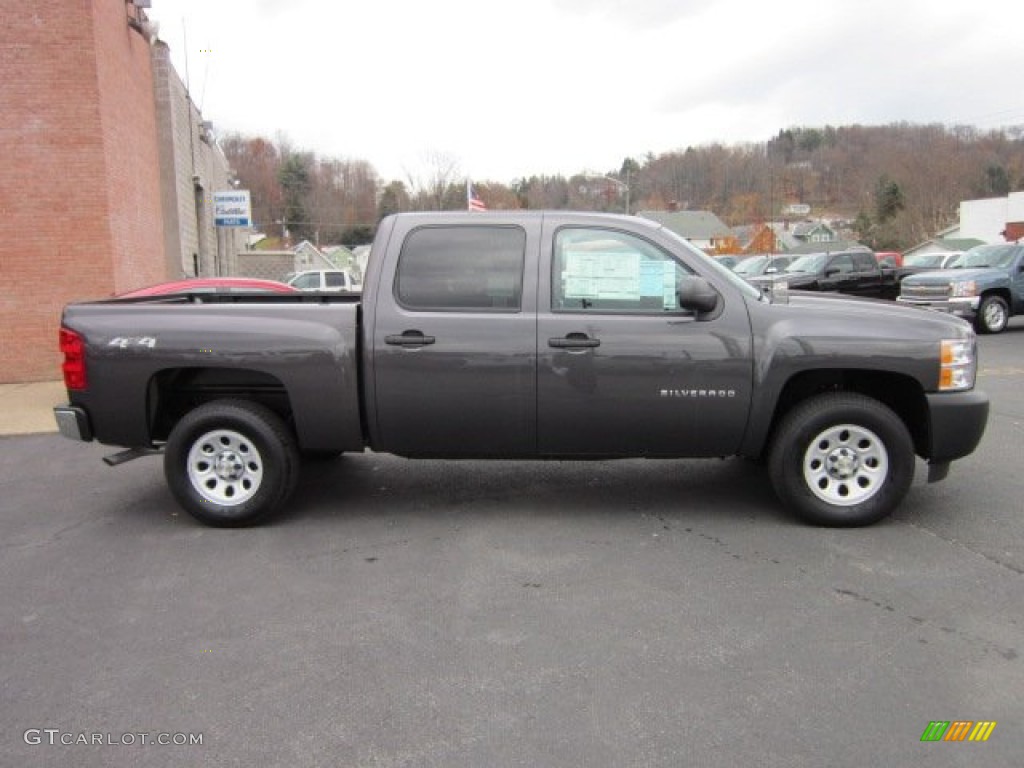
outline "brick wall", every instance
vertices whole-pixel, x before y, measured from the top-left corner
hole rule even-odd
[[[7,152],[0,166],[0,322],[0,382],[20,382],[60,378],[56,340],[61,307],[69,301],[101,297],[166,278],[156,127],[149,43],[127,24],[125,0],[61,3],[30,3],[0,0],[0,141]]]

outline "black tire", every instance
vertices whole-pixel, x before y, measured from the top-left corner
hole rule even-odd
[[[167,482],[178,503],[197,520],[215,527],[237,527],[255,524],[265,519],[285,502],[297,484],[300,461],[294,437],[283,421],[272,411],[261,405],[244,401],[221,400],[202,405],[185,415],[172,430],[165,448],[164,469]]]
[[[859,394],[839,392],[819,395],[797,405],[784,417],[774,436],[769,461],[770,477],[778,497],[793,512],[802,519],[813,524],[834,527],[866,526],[888,516],[907,493],[913,480],[915,461],[913,442],[903,421],[889,408],[876,400]]]
[[[1009,311],[1007,303],[1001,296],[991,295],[983,298],[980,304],[974,323],[976,330],[982,334],[994,334],[1001,333],[1007,327],[1009,316]]]

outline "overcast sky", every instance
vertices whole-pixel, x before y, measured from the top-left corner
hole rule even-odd
[[[283,131],[296,147],[331,156],[369,160],[386,181],[420,171],[429,154],[446,153],[473,179],[507,182],[525,175],[617,170],[623,159],[715,142],[760,142],[786,127],[907,122],[977,125],[981,130],[1024,123],[1024,1],[1005,0],[153,0],[149,18],[156,20],[183,80],[187,69],[193,98],[219,132],[234,131],[274,138]]]

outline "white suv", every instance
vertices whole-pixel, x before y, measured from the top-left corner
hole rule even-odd
[[[362,288],[361,284],[356,283],[348,273],[342,270],[309,270],[300,272],[289,278],[286,282],[295,288],[305,291],[327,291],[350,292],[360,292]]]

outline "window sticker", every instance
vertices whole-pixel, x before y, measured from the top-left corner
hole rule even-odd
[[[664,309],[669,310],[677,308],[676,299],[676,271],[674,261],[645,259],[640,264],[640,292],[643,297],[657,297],[662,299]]]
[[[635,253],[588,251],[584,252],[570,252],[565,252],[565,268],[563,275],[565,286],[565,297],[571,299],[610,300],[639,300],[641,296],[641,283],[640,274],[641,256]]]

